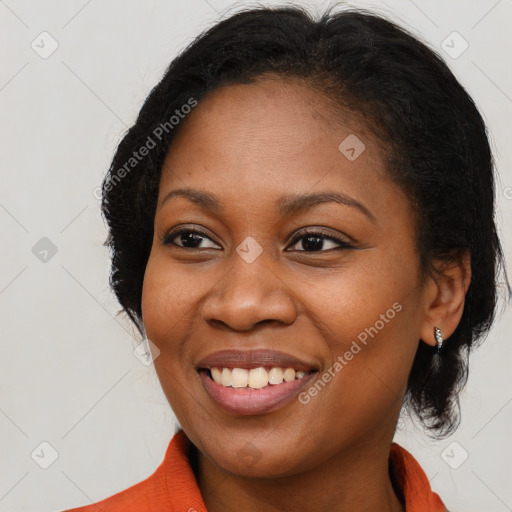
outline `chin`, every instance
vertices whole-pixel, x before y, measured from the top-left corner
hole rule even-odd
[[[238,436],[229,431],[224,431],[207,439],[202,440],[196,445],[206,457],[225,472],[242,477],[251,478],[271,478],[291,476],[310,470],[317,466],[321,461],[315,460],[321,455],[309,434],[309,442],[298,442],[298,437],[288,433],[283,440],[278,436],[269,435],[270,430],[268,426],[259,436],[253,432],[251,434],[243,433]],[[302,451],[298,452],[299,447]]]

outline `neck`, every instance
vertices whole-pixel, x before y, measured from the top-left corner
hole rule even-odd
[[[259,512],[263,510],[270,512],[291,510],[298,511],[310,511],[315,509],[336,511],[385,512],[404,512],[405,508],[395,493],[389,472],[389,448],[391,439],[387,442],[376,442],[374,437],[374,442],[357,444],[325,461],[322,465],[296,475],[276,478],[245,478],[225,471],[198,452],[198,468],[197,480],[208,512],[229,512],[243,510],[247,512]]]

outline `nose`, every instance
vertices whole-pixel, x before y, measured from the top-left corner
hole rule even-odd
[[[203,304],[202,311],[203,319],[214,327],[222,327],[238,331],[248,331],[255,328],[259,324],[275,323],[285,325],[293,324],[297,316],[297,311],[290,288],[278,275],[276,269],[272,268],[271,264],[263,254],[253,262],[249,263],[235,253],[232,258],[233,263],[228,271],[223,277],[210,291]]]

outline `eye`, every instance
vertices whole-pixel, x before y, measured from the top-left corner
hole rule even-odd
[[[325,252],[331,250],[350,249],[355,247],[344,240],[342,240],[320,230],[303,230],[297,234],[292,241],[291,250],[297,250],[301,252]],[[209,249],[219,247],[214,241],[203,232],[198,230],[197,229],[182,229],[171,232],[165,234],[162,240],[163,245],[172,245],[186,249]],[[200,247],[202,242],[211,243],[209,245]],[[302,249],[294,248],[293,247],[302,245]]]
[[[325,252],[330,250],[355,248],[354,246],[343,240],[333,236],[320,230],[303,230],[296,235],[292,241],[293,246],[300,246],[302,243],[303,250],[299,249],[293,249],[303,252]],[[325,247],[325,242],[327,242],[327,247]]]
[[[200,231],[192,229],[182,229],[172,232],[166,233],[164,236],[162,241],[163,245],[174,245],[186,249],[198,249],[207,248],[205,249],[216,248],[212,246],[200,247],[201,243],[206,240],[210,241],[214,246],[218,246],[206,234]],[[175,243],[176,238],[180,243]]]

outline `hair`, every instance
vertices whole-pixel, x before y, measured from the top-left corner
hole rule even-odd
[[[432,347],[420,341],[409,377],[404,406],[415,413],[429,433],[442,437],[455,429],[460,419],[458,397],[467,380],[469,350],[487,334],[494,319],[497,301],[497,277],[501,268],[505,273],[505,283],[510,295],[503,255],[494,220],[494,166],[485,124],[473,101],[437,53],[407,31],[379,15],[360,9],[350,9],[332,13],[332,6],[316,20],[302,7],[257,7],[235,13],[203,32],[171,62],[160,81],[147,97],[134,124],[128,129],[118,146],[102,186],[102,212],[110,228],[105,245],[109,247],[112,261],[110,283],[124,311],[143,334],[141,302],[144,273],[151,249],[160,176],[163,163],[178,129],[186,120],[170,127],[172,115],[190,111],[183,106],[200,100],[212,91],[226,85],[248,83],[269,74],[284,79],[301,79],[345,110],[359,117],[385,148],[386,169],[391,179],[407,193],[416,212],[419,265],[423,276],[434,274],[434,261],[457,262],[468,252],[471,260],[471,282],[467,292],[461,321],[438,355]],[[155,144],[144,158],[134,160],[134,153],[151,140]]]

